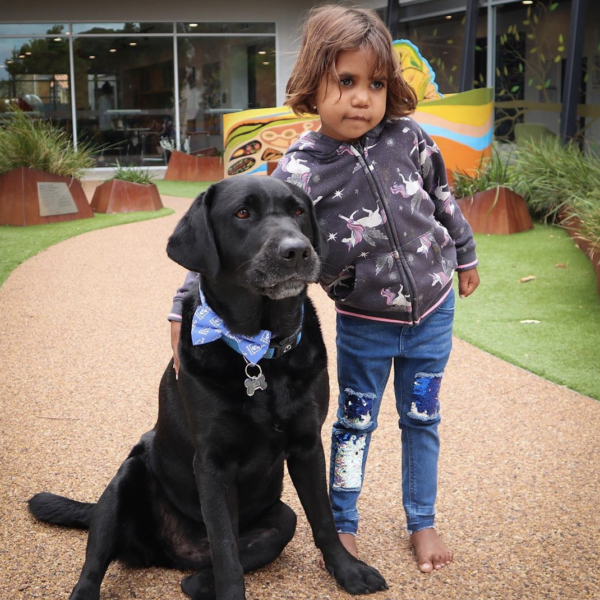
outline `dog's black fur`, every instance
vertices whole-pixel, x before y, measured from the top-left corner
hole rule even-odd
[[[325,348],[314,307],[306,295],[306,284],[317,280],[324,247],[310,198],[296,187],[270,178],[236,177],[214,185],[196,199],[169,239],[167,251],[171,258],[188,269],[201,273],[202,289],[208,304],[223,318],[230,331],[250,336],[265,328],[279,340],[293,335],[303,321],[299,346],[280,357],[260,362],[268,387],[250,397],[245,393],[245,358],[220,340],[199,347],[191,344],[191,322],[199,301],[197,290],[184,300],[178,380],[170,362],[160,382],[158,419],[154,429],[143,435],[96,504],[82,503],[48,493],[36,494],[29,502],[30,511],[39,519],[64,526],[89,528],[85,565],[70,598],[77,600],[98,600],[102,580],[110,562],[119,559],[136,566],[159,566],[196,571],[181,582],[184,592],[195,600],[242,600],[245,596],[243,573],[273,562],[293,536],[297,515],[280,500],[285,460],[328,570],[342,587],[353,594],[374,592],[388,587],[378,571],[349,555],[338,539],[327,495],[321,428],[327,412],[329,390]]]

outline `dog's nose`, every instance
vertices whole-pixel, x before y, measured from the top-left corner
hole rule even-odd
[[[291,264],[291,266],[298,266],[302,261],[307,260],[310,256],[310,244],[306,241],[298,238],[288,237],[280,241],[278,248],[279,254],[283,259]]]

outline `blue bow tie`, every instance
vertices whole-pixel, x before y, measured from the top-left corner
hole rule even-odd
[[[272,333],[266,330],[261,330],[257,335],[250,337],[231,333],[226,327],[222,318],[217,315],[208,305],[201,288],[199,294],[201,303],[197,308],[193,318],[191,335],[193,345],[201,345],[210,343],[223,337],[226,342],[233,346],[228,340],[232,340],[237,346],[238,351],[252,364],[257,364],[269,350]]]

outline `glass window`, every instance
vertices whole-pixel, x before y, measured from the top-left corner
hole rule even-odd
[[[78,37],[74,39],[76,103],[78,138],[99,145],[98,166],[109,166],[117,160],[125,164],[165,164],[163,151],[160,145],[161,136],[172,137],[174,113],[174,69],[172,37]]]
[[[151,34],[162,33],[173,34],[173,23],[132,22],[117,22],[115,23],[74,23],[72,27],[75,34],[115,34],[119,33],[124,34]]]
[[[465,12],[455,12],[446,15],[400,23],[398,30],[398,37],[407,39],[416,45],[431,65],[436,75],[436,80],[439,90],[442,94],[455,93],[460,90],[460,84],[465,22]],[[480,9],[477,30],[478,41],[475,68],[475,87],[485,86],[485,79],[486,65],[485,61],[486,17],[486,9]]]
[[[71,130],[71,106],[69,76],[69,47],[67,38],[0,38],[0,112],[10,111],[11,106],[17,106],[26,112],[37,112],[41,117],[51,118],[68,130]]]
[[[401,23],[398,32],[399,36],[407,39],[418,47],[423,57],[427,59],[436,74],[436,82],[441,93],[445,94],[458,92],[460,83],[460,71],[464,33],[464,23],[465,13],[461,12],[438,17],[425,19],[415,22]]]
[[[263,33],[275,33],[275,23],[210,23],[188,22],[186,23],[177,23],[177,31],[181,33],[198,34],[238,33],[242,34]]]
[[[179,37],[178,42],[181,132],[182,142],[188,141],[192,153],[207,147],[214,147],[222,152],[222,115],[228,112],[235,112],[252,108],[272,107],[276,105],[275,74],[275,37],[232,36],[228,37]]]
[[[513,141],[517,137],[559,134],[560,117],[564,77],[568,44],[571,2],[567,0],[562,2],[535,0],[533,4],[527,6],[520,3],[501,6],[497,8],[496,63],[496,120],[495,137]]]
[[[59,32],[68,33],[69,29],[67,24],[22,24],[0,23],[0,36],[33,35],[44,35]]]
[[[600,153],[600,5],[596,2],[590,2],[588,6],[584,39],[583,64],[584,68],[581,89],[582,103],[579,113],[579,130],[589,145],[596,153]]]

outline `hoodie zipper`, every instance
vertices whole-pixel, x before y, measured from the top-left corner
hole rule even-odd
[[[393,220],[383,200],[385,196],[382,192],[380,184],[375,176],[374,169],[367,161],[362,143],[359,141],[350,145],[353,153],[358,160],[365,175],[380,211],[384,212],[387,218],[386,228],[390,237],[394,259],[400,262],[401,271],[404,275],[404,278],[410,293],[413,308],[411,318],[415,323],[420,319],[418,301],[416,294],[416,286],[412,274],[402,251],[400,242],[397,237]]]

